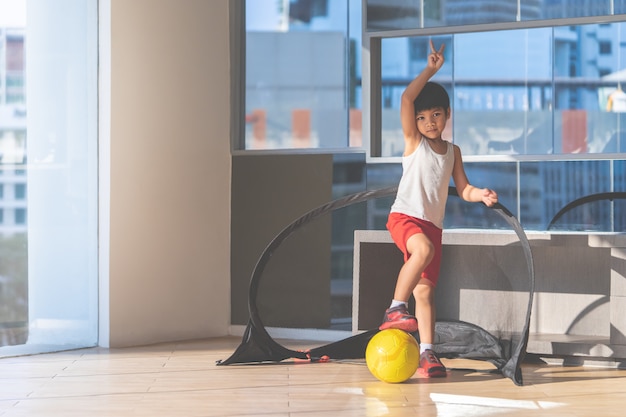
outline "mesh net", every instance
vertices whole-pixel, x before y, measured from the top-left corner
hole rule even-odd
[[[523,385],[521,369],[528,341],[535,279],[532,255],[527,237],[517,219],[500,203],[487,210],[488,216],[497,216],[512,229],[517,239],[514,244],[502,246],[475,245],[470,248],[468,267],[462,275],[437,288],[437,315],[435,349],[442,358],[465,358],[490,362],[505,376],[518,385]],[[368,342],[379,330],[375,327],[359,331],[347,338],[304,351],[291,350],[279,343],[267,332],[264,321],[276,327],[319,328],[330,321],[333,307],[328,300],[329,280],[320,285],[306,278],[305,297],[284,297],[300,307],[305,303],[326,303],[302,308],[288,308],[289,314],[275,310],[276,302],[267,302],[273,292],[290,293],[294,275],[306,271],[313,274],[330,274],[331,265],[328,257],[310,258],[311,251],[300,250],[299,239],[305,239],[294,232],[308,229],[307,237],[308,245],[328,244],[332,236],[332,214],[344,208],[379,199],[389,198],[396,194],[397,186],[352,194],[315,208],[294,221],[273,238],[260,256],[252,273],[248,296],[249,318],[241,344],[229,358],[218,361],[218,365],[280,362],[290,358],[314,362],[321,361],[364,358]],[[297,271],[275,267],[285,259],[299,266]],[[458,305],[489,305],[490,309],[478,308],[462,309]],[[450,187],[449,194],[457,197],[455,188]],[[310,316],[311,307],[321,313]],[[289,237],[290,245],[283,245]],[[383,298],[383,303],[388,303],[389,298]],[[296,289],[303,293],[302,285]],[[444,274],[446,255],[444,251]],[[480,288],[487,282],[487,288]]]

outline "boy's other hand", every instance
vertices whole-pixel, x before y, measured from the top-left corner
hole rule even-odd
[[[490,189],[486,188],[483,191],[482,201],[486,206],[491,207],[497,203],[498,201],[498,197],[496,192]]]

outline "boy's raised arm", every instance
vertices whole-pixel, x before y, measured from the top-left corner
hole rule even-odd
[[[425,85],[436,73],[442,66],[444,62],[443,52],[446,44],[442,44],[438,51],[435,48],[431,38],[430,45],[431,52],[428,57],[426,66],[418,76],[411,81],[404,91],[401,98],[400,110],[401,124],[405,138],[412,138],[416,136],[417,130],[413,103]]]

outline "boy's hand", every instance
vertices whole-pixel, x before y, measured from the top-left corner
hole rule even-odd
[[[497,203],[498,201],[498,197],[496,192],[490,189],[486,188],[483,191],[482,201],[486,206],[491,207]]]
[[[434,44],[431,38],[430,42],[430,46],[431,52],[428,57],[427,62],[427,67],[431,69],[435,72],[439,70],[442,66],[444,62],[443,52],[445,48],[445,44],[442,44],[439,50],[435,50]]]

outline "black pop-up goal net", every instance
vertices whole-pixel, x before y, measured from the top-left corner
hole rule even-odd
[[[514,231],[519,243],[510,249],[516,253],[521,262],[517,262],[516,274],[504,272],[496,275],[494,289],[486,297],[512,298],[496,301],[497,305],[509,307],[493,311],[486,309],[480,313],[488,317],[489,328],[462,319],[454,319],[438,318],[435,329],[436,334],[435,349],[441,358],[463,358],[487,361],[493,364],[502,375],[509,378],[517,385],[523,385],[521,366],[527,347],[535,281],[533,261],[529,242],[520,224],[507,208],[498,203],[493,207],[485,210],[495,213]],[[398,187],[360,192],[333,201],[318,207],[299,217],[272,239],[260,256],[251,275],[248,297],[249,319],[240,345],[230,357],[216,363],[222,365],[279,362],[290,359],[314,362],[324,360],[360,359],[365,357],[365,350],[370,339],[378,332],[377,328],[360,332],[345,339],[303,351],[292,350],[278,343],[268,332],[263,322],[258,304],[259,290],[269,262],[276,251],[294,232],[339,209],[372,200],[395,196]],[[298,296],[288,293],[290,277],[283,277],[279,283],[274,283],[275,291],[285,291],[284,297]],[[496,262],[496,269],[504,270],[507,259]],[[449,195],[457,196],[455,188],[449,187]],[[493,252],[485,257],[494,259]],[[301,328],[310,327],[305,323]],[[419,339],[417,332],[414,336]]]

